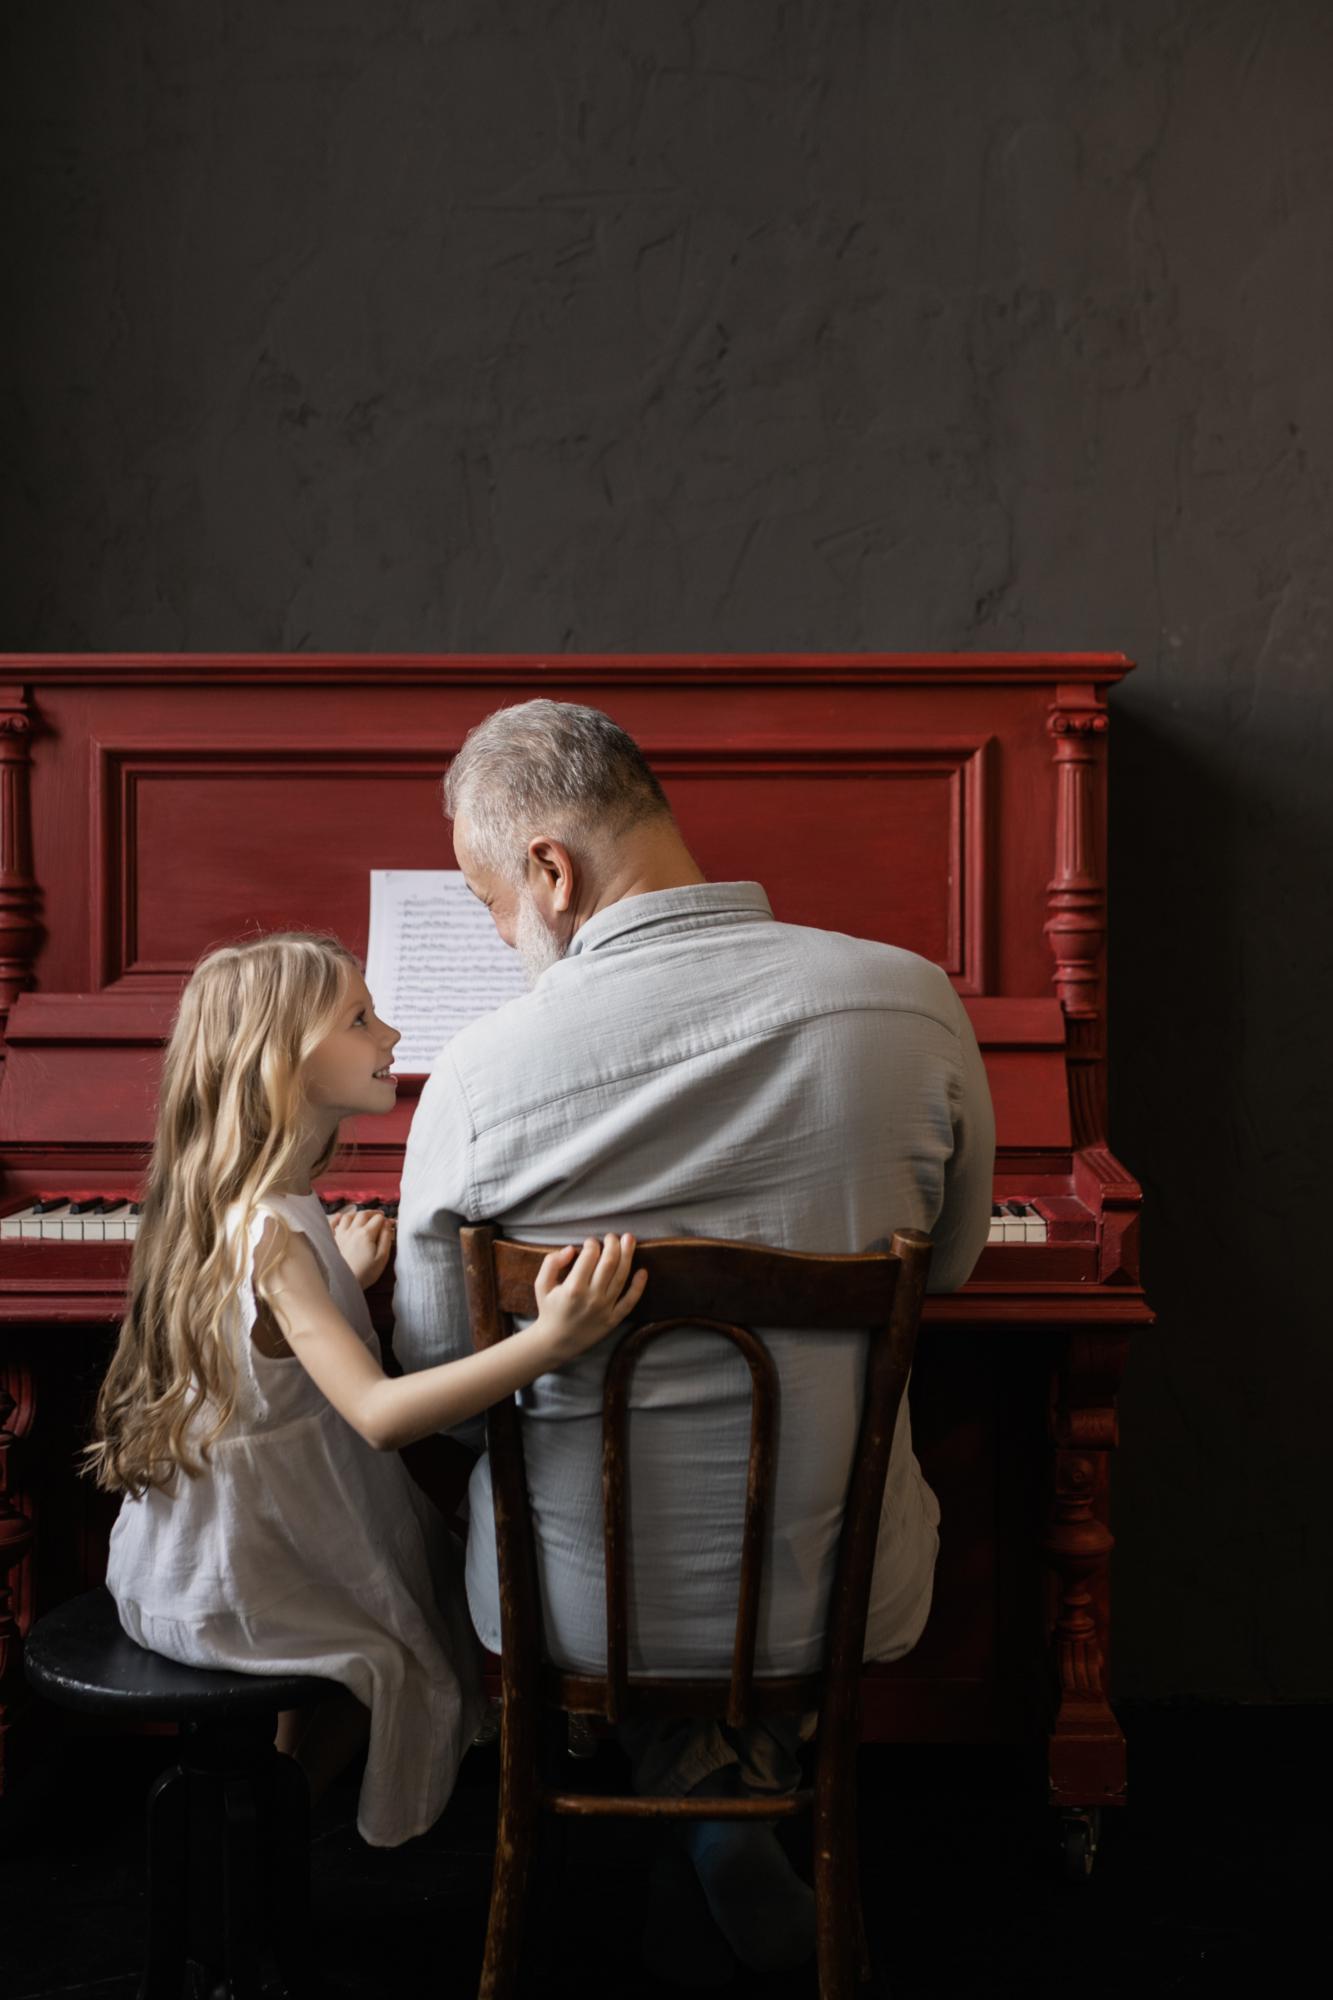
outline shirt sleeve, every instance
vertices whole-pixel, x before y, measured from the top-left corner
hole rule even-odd
[[[470,1197],[473,1127],[463,1085],[454,1061],[446,1048],[425,1086],[409,1131],[401,1181],[395,1264],[393,1349],[401,1366],[409,1372],[462,1357],[473,1352],[459,1239],[459,1227],[474,1219]],[[474,1450],[484,1449],[485,1419],[479,1415],[450,1433]]]
[[[995,1142],[995,1120],[989,1086],[975,1033],[963,1003],[955,996],[960,1065],[953,1116],[954,1149],[946,1169],[944,1201],[933,1235],[934,1248],[928,1285],[930,1292],[952,1291],[967,1281],[988,1237],[993,1197]]]

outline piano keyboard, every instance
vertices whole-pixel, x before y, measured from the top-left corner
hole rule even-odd
[[[135,1240],[141,1204],[129,1196],[103,1195],[47,1195],[0,1219],[0,1238],[96,1242]],[[1013,1199],[993,1203],[987,1244],[1046,1243],[1051,1233],[1046,1219],[1031,1202]],[[392,1218],[397,1215],[398,1201],[360,1192],[352,1195],[320,1196],[325,1213],[332,1216],[349,1207],[379,1210]]]
[[[126,1196],[58,1195],[36,1198],[27,1206],[0,1219],[0,1239],[98,1242],[135,1240],[142,1204]],[[359,1210],[377,1209],[393,1218],[397,1214],[398,1202],[367,1194],[320,1197],[322,1207],[330,1217],[351,1206]]]
[[[87,1241],[123,1241],[135,1237],[140,1204],[126,1197],[56,1196],[37,1198],[30,1205],[0,1219],[0,1238],[7,1240],[15,1238]]]

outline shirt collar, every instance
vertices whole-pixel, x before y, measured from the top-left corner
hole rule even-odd
[[[657,938],[743,922],[772,921],[771,905],[763,888],[755,882],[707,883],[679,887],[625,898],[596,913],[581,927],[568,947],[566,958],[596,950],[612,942],[651,933]]]

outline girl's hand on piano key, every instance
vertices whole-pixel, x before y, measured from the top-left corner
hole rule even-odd
[[[330,1225],[340,1253],[362,1288],[367,1290],[382,1274],[392,1253],[395,1224],[379,1210],[360,1210],[349,1207],[332,1218]]]

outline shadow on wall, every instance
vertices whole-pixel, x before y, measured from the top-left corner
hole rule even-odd
[[[1333,1068],[1326,1049],[1333,1013],[1333,940],[1328,919],[1333,863],[1333,801],[1317,739],[1319,718],[1293,702],[1283,729],[1252,715],[1237,729],[1219,691],[1219,728],[1195,708],[1187,731],[1126,701],[1116,709],[1111,802],[1111,1143],[1145,1188],[1144,1281],[1160,1324],[1136,1343],[1125,1383],[1115,1487],[1117,1650],[1112,1684],[1119,1695],[1198,1694],[1295,1701],[1333,1698],[1333,1599],[1327,1464],[1333,1361],[1327,1306],[1328,1136],[1333,1118]]]

